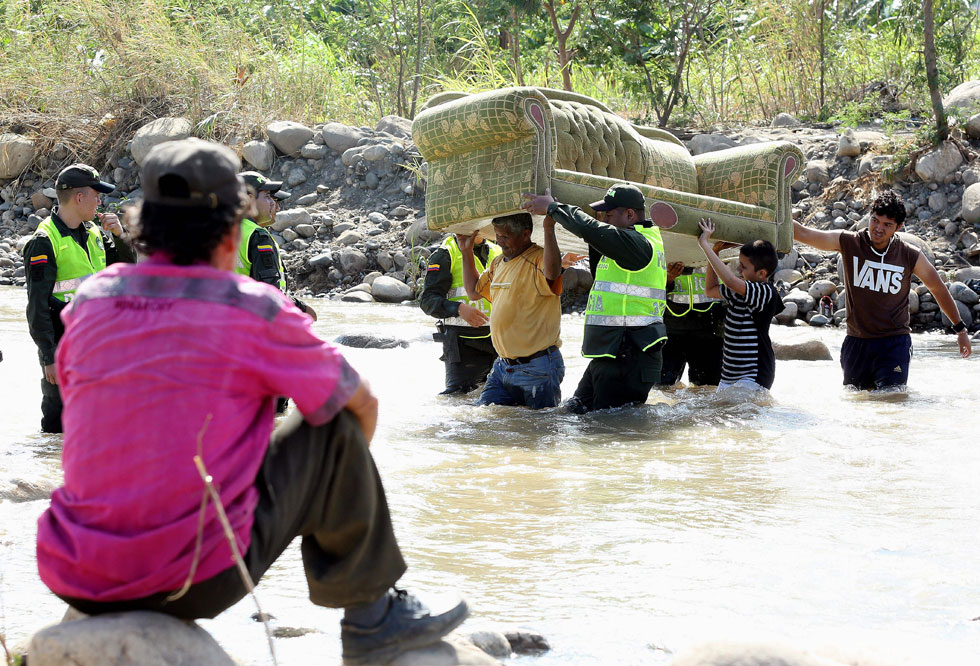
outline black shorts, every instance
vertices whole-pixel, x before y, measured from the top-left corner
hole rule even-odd
[[[859,338],[847,335],[842,346],[840,360],[844,376],[843,383],[860,389],[869,390],[900,386],[907,384],[912,351],[911,335],[906,334],[881,338]]]

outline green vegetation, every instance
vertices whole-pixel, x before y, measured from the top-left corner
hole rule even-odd
[[[412,117],[427,98],[443,89],[481,90],[519,84],[564,87],[599,98],[632,120],[659,125],[764,122],[782,110],[810,120],[836,119],[849,126],[890,114],[894,125],[931,114],[923,53],[922,4],[893,0],[682,0],[662,5],[625,0],[125,0],[0,0],[0,128],[33,132],[37,136],[66,136],[78,145],[109,144],[152,117],[182,113],[198,123],[198,134],[221,139],[256,136],[264,123],[274,119],[371,124],[386,113]],[[980,73],[975,0],[937,0],[934,11],[939,80],[942,91]]]

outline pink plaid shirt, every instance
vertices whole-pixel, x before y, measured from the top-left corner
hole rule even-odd
[[[37,557],[41,579],[57,594],[100,601],[134,599],[182,587],[191,569],[203,483],[193,462],[201,429],[203,460],[219,493],[243,553],[247,550],[258,495],[254,483],[272,433],[276,395],[291,396],[308,423],[319,426],[333,418],[353,394],[360,380],[335,347],[313,334],[311,320],[274,287],[206,265],[177,266],[155,257],[141,264],[116,264],[85,281],[62,316],[67,329],[55,353],[64,406],[63,487],[57,489],[38,524]],[[213,505],[208,505],[195,582],[205,580],[234,564]]]

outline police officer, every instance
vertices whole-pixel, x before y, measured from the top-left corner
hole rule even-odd
[[[526,202],[523,207],[533,214],[546,214],[563,227],[588,243],[594,279],[585,314],[583,355],[591,360],[573,396],[565,405],[568,410],[578,413],[645,402],[652,387],[659,381],[662,361],[661,350],[666,337],[663,315],[665,309],[666,263],[660,231],[651,221],[645,219],[644,195],[633,185],[622,183],[611,186],[602,200],[589,205],[604,218],[603,223],[595,220],[576,207],[554,201],[548,189],[544,195],[525,194]]]
[[[55,183],[58,205],[54,212],[40,224],[23,251],[26,270],[26,284],[28,296],[27,317],[30,334],[38,347],[39,359],[43,368],[42,387],[42,432],[62,433],[61,415],[62,405],[56,369],[55,349],[64,331],[59,315],[79,286],[86,278],[110,264],[120,261],[134,263],[137,255],[128,243],[119,219],[113,214],[99,215],[100,228],[90,222],[96,217],[102,194],[112,193],[114,185],[100,180],[99,172],[86,164],[73,164],[60,171]]]
[[[671,386],[679,380],[688,365],[690,383],[696,385],[717,385],[720,380],[723,351],[725,308],[724,301],[705,296],[705,268],[685,267],[680,261],[668,265],[667,278],[667,298],[665,320],[668,339],[663,349],[663,364],[659,386]]]
[[[440,320],[437,324],[438,332],[432,337],[443,342],[442,360],[445,366],[445,389],[441,394],[467,393],[484,382],[497,356],[490,339],[489,319],[491,304],[486,298],[475,302],[468,300],[463,282],[462,255],[455,236],[451,234],[430,257],[420,300],[420,308],[427,314]],[[499,246],[482,238],[477,231],[473,250],[477,273],[482,273],[487,265],[502,252]]]
[[[278,207],[278,201],[289,197],[291,193],[282,191],[282,181],[272,181],[256,171],[247,171],[240,174],[245,181],[253,207],[255,220],[244,218],[241,224],[241,242],[235,272],[274,286],[285,294],[287,288],[286,273],[278,245],[266,228],[274,223]],[[315,310],[297,298],[290,297],[297,308],[311,316],[315,322],[318,318]]]

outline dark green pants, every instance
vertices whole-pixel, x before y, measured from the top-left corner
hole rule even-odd
[[[255,484],[259,494],[249,548],[243,559],[255,584],[297,535],[302,538],[301,551],[312,603],[339,608],[374,602],[400,578],[406,567],[395,539],[382,483],[355,416],[345,410],[324,426],[314,427],[306,424],[296,410],[275,431]],[[70,605],[87,614],[143,610],[160,612],[185,619],[212,618],[241,599],[248,593],[235,566],[194,585],[178,600],[167,602],[168,591],[131,601],[101,602],[61,597]]]
[[[62,420],[63,403],[58,385],[50,383],[42,375],[41,384],[42,397],[41,406],[42,417],[41,420],[41,430],[46,433],[63,433]]]
[[[569,409],[581,412],[611,408],[645,402],[652,387],[659,382],[662,363],[662,343],[657,343],[644,352],[631,346],[620,352],[617,358],[592,358],[570,402]]]

